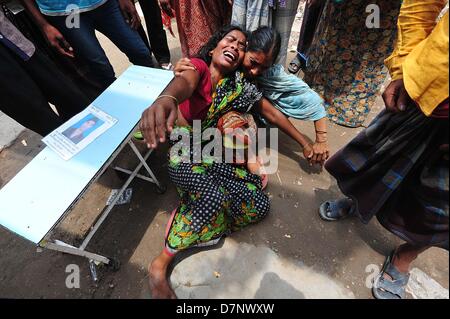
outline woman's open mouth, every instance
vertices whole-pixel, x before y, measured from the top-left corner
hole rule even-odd
[[[235,54],[230,51],[226,50],[223,52],[223,56],[224,55],[226,60],[230,63],[234,63],[237,59],[238,58],[236,54]]]

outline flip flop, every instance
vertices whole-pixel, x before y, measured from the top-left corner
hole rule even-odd
[[[143,141],[144,139],[142,132],[140,130],[133,133],[133,138],[139,141]]]
[[[375,279],[373,284],[372,291],[375,298],[380,299],[405,299],[406,295],[406,288],[410,275],[409,273],[402,273],[393,265],[392,261],[396,251],[395,250],[388,256],[387,256],[381,271]],[[385,279],[384,274],[388,275],[393,279],[386,278]]]
[[[305,54],[301,53],[297,53],[296,57],[293,59],[289,65],[288,70],[291,73],[295,74],[301,69],[305,69],[308,65],[308,58]]]
[[[300,63],[301,63],[297,55],[290,63],[288,67],[288,71],[293,74],[295,74],[299,71],[301,67]]]
[[[328,221],[335,221],[343,219],[349,216],[354,215],[355,211],[355,206],[352,201],[348,198],[343,198],[338,200],[332,201],[327,201],[321,204],[319,208],[319,214],[322,219]]]

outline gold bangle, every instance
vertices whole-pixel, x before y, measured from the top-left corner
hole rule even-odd
[[[179,102],[177,98],[171,95],[163,95],[165,94],[158,96],[155,100],[155,101],[161,98],[166,97],[173,99],[175,102],[177,107],[179,106]]]

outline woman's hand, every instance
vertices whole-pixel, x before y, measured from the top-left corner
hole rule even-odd
[[[182,58],[176,63],[174,69],[174,73],[176,77],[181,76],[181,75],[183,71],[192,70],[196,71],[196,68],[189,58]]]
[[[310,162],[312,157],[314,154],[313,148],[311,144],[307,144],[303,146],[303,154],[305,158],[308,162]]]
[[[173,127],[177,118],[178,112],[177,105],[173,99],[166,97],[161,97],[155,101],[152,105],[143,112],[140,123],[140,129],[149,148],[155,149],[158,145],[158,143],[164,143],[166,139],[166,132],[172,132]]]
[[[315,164],[319,164],[322,166],[329,157],[329,147],[327,141],[320,142],[316,141],[312,146],[313,151],[313,155],[311,158],[310,162],[313,166]]]

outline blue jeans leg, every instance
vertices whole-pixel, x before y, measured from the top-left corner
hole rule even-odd
[[[117,0],[109,0],[103,5],[92,12],[94,17],[95,24],[95,28],[107,37],[125,54],[126,54],[131,63],[142,66],[154,67],[150,50],[147,47],[137,31],[132,29],[126,22],[124,17],[121,11]]]
[[[76,57],[85,60],[89,68],[87,77],[105,88],[115,81],[115,73],[108,59],[95,34],[94,21],[91,12],[85,12],[80,14],[80,28],[68,28],[66,25],[66,16],[57,16],[47,17],[48,21],[60,31],[72,47],[73,47]]]

